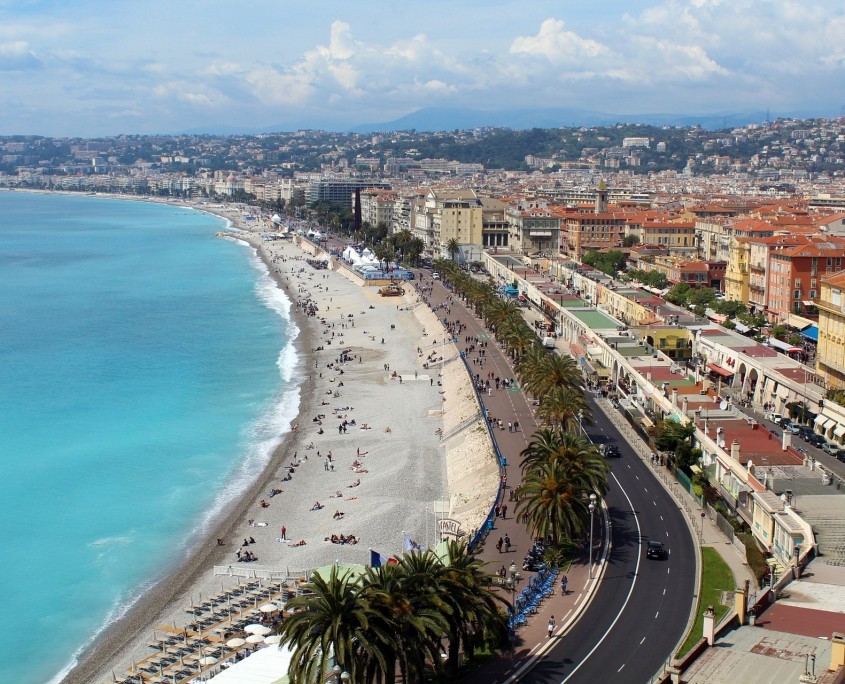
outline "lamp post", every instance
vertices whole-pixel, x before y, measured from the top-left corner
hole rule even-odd
[[[590,502],[588,507],[590,515],[590,527],[589,550],[589,578],[592,579],[593,575],[592,552],[593,548],[593,522],[594,516],[593,514],[596,507],[596,503],[597,497],[595,493],[591,493],[589,496]]]
[[[350,675],[347,671],[343,671],[340,676],[341,682],[344,684],[348,684],[348,683],[350,679]]]
[[[586,433],[584,433],[583,422],[583,410],[579,410],[577,417],[579,425],[579,433],[583,435]]]
[[[335,684],[340,684],[340,678],[343,670],[339,664],[336,664],[332,669],[335,679]]]
[[[508,569],[508,577],[506,581],[506,586],[510,589],[511,595],[511,611],[512,619],[516,619],[515,594],[516,589],[521,577],[515,562],[512,562]],[[516,638],[514,625],[510,624],[509,635],[511,663],[513,665],[515,654],[515,642]]]

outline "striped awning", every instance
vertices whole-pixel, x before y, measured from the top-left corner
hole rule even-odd
[[[722,367],[716,364],[712,363],[707,363],[707,369],[718,374],[723,377],[730,377],[734,375],[734,371],[729,370]]]
[[[822,414],[816,416],[814,422],[816,429],[826,429],[830,423],[835,422],[830,418]]]
[[[837,425],[833,432],[834,436],[838,439],[843,437],[844,435],[845,437],[845,425]]]

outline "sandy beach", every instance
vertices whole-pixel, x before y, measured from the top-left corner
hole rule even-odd
[[[261,236],[268,228],[241,222],[236,211],[214,211],[245,230],[238,237],[252,244],[293,302],[291,316],[301,330],[295,344],[299,358],[297,373],[291,381],[301,384],[299,416],[250,490],[218,515],[218,522],[198,543],[182,564],[162,571],[162,579],[123,618],[108,629],[81,658],[64,682],[107,682],[150,654],[148,643],[158,624],[178,629],[190,622],[189,607],[237,585],[249,574],[298,577],[315,568],[334,562],[369,563],[369,548],[388,556],[403,551],[403,533],[423,546],[435,543],[434,516],[456,518],[468,534],[485,518],[498,484],[498,471],[486,430],[477,430],[483,420],[463,363],[433,311],[419,301],[410,284],[404,297],[380,298],[375,287],[361,287],[337,271],[314,268],[304,260],[309,255],[289,240],[265,241]],[[331,543],[332,534],[354,539],[354,543]],[[248,550],[257,560],[244,562]]]

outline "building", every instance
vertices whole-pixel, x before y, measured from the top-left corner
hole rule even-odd
[[[318,202],[326,202],[351,207],[354,203],[354,194],[356,190],[361,190],[373,188],[391,189],[391,184],[364,179],[322,179],[309,181],[305,191],[305,200],[307,204],[312,205]]]
[[[536,198],[521,198],[510,201],[506,213],[509,236],[509,244],[512,249],[523,254],[533,254],[544,253],[550,256],[556,256],[559,250],[560,230],[560,217],[552,209],[545,200]]]
[[[818,340],[816,364],[816,372],[824,381],[827,388],[845,389],[845,271],[821,278],[820,296],[817,303],[819,315],[818,326]]]
[[[820,287],[820,278],[842,270],[845,253],[845,239],[832,237],[822,241],[813,241],[807,244],[790,247],[777,247],[771,251],[770,264],[767,272],[768,280],[768,315],[772,321],[785,321],[789,314],[804,314],[813,312]]]

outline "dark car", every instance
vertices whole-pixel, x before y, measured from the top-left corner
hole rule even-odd
[[[811,441],[812,436],[814,433],[812,428],[806,426],[802,426],[799,430],[799,437],[803,440],[809,442]]]
[[[649,559],[661,560],[665,558],[666,552],[663,543],[658,541],[649,541],[647,545],[646,556]]]
[[[814,433],[809,437],[808,441],[814,446],[821,448],[826,442],[825,438],[821,434]]]
[[[609,458],[616,458],[620,457],[620,453],[618,447],[614,444],[605,444],[602,449],[602,453],[604,457]]]

